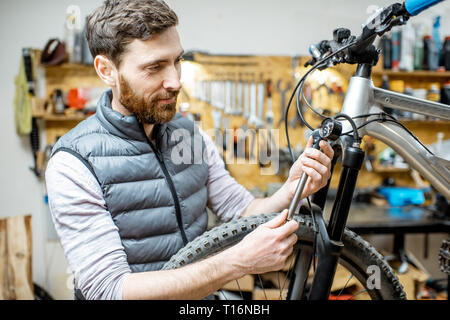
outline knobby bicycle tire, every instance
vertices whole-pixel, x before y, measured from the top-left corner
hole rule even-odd
[[[403,288],[393,270],[383,259],[382,255],[375,250],[369,243],[353,232],[346,228],[342,240],[344,246],[339,263],[352,272],[361,283],[365,283],[369,275],[365,272],[369,266],[378,266],[380,271],[380,284],[379,289],[368,289],[367,292],[373,300],[402,300],[406,298]],[[275,213],[271,214],[265,214],[237,219],[218,226],[206,232],[189,243],[185,247],[181,249],[163,266],[163,270],[175,269],[194,262],[198,261],[225,249],[241,241],[243,237],[255,229],[260,225],[274,218],[278,214]],[[293,218],[299,223],[299,229],[297,230],[298,242],[303,244],[312,245],[314,234],[310,217],[300,215]]]

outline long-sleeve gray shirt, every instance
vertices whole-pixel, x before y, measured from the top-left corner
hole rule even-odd
[[[60,239],[69,265],[74,274],[76,285],[87,299],[122,299],[122,290],[124,277],[131,272],[119,234],[118,229],[106,207],[101,188],[96,179],[85,165],[77,158],[66,152],[59,152],[50,159],[46,172],[46,181],[49,205],[56,231]],[[207,206],[218,216],[221,221],[227,221],[240,216],[254,198],[246,189],[235,181],[225,169],[223,161],[211,138],[204,132],[200,130],[206,144],[208,167],[208,179],[207,183],[208,199]]]

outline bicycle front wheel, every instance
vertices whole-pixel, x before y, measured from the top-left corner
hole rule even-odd
[[[399,300],[407,298],[398,279],[391,267],[384,261],[382,256],[367,242],[350,230],[345,229],[342,241],[344,245],[339,261],[338,270],[341,279],[334,278],[333,286],[338,288],[330,298],[339,299],[343,298],[348,299]],[[189,243],[170,259],[164,266],[164,270],[179,268],[183,266],[206,258],[236,244],[257,227],[262,224],[274,218],[277,213],[241,218],[218,226],[198,237]],[[292,292],[288,292],[289,283],[291,279],[294,257],[289,258],[285,268],[275,275],[273,273],[258,275],[255,284],[263,294],[256,299],[281,299],[292,296]],[[312,250],[315,234],[313,230],[311,220],[309,216],[300,215],[293,218],[300,224],[297,232],[298,240],[294,252],[301,250]],[[309,273],[309,283],[313,277],[312,269]],[[227,294],[223,292],[217,296],[227,298]],[[249,297],[241,293],[232,297]],[[376,275],[375,284],[371,279]],[[357,291],[347,291],[352,288]],[[307,294],[308,283],[305,290]],[[239,288],[239,280],[236,280]],[[371,272],[376,269],[376,273]]]

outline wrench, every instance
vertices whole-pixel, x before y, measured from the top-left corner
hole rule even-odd
[[[248,119],[249,115],[250,97],[250,83],[249,81],[245,81],[244,84],[244,112],[243,117],[246,119]]]
[[[250,113],[249,124],[250,126],[258,124],[257,123],[256,111],[257,95],[257,86],[255,82],[252,82],[250,85]]]
[[[277,84],[277,88],[280,93],[281,97],[281,110],[282,110],[279,122],[278,123],[278,127],[280,126],[284,119],[285,114],[286,110],[286,94],[290,89],[291,91],[291,82],[287,82],[286,88],[284,89],[285,90],[281,89],[281,84],[282,80],[278,80]]]
[[[258,115],[256,118],[256,128],[260,128],[264,126],[264,121],[263,117],[264,109],[264,105],[265,91],[263,79],[262,75],[261,74],[261,79],[259,83],[258,84]]]
[[[243,114],[242,113],[242,104],[243,102],[242,97],[243,87],[243,83],[241,79],[239,79],[238,84],[237,91],[238,89],[238,101],[236,114],[239,115]]]

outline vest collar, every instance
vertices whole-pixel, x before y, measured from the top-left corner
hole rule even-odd
[[[117,111],[113,110],[111,106],[112,96],[112,89],[105,91],[98,102],[96,113],[97,117],[104,128],[110,133],[125,139],[132,139],[142,141],[146,141],[145,134],[142,126],[134,115],[125,116]],[[155,125],[152,136],[158,141],[164,134],[167,127],[167,123],[162,125]]]

